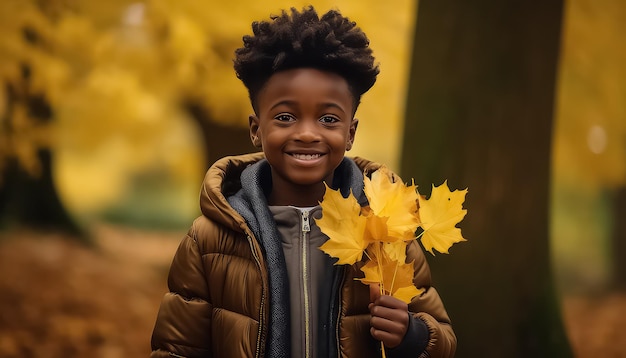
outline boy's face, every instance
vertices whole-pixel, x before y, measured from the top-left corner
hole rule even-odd
[[[253,144],[261,147],[272,169],[273,188],[293,193],[300,192],[308,186],[319,186],[324,181],[331,185],[334,171],[343,159],[345,151],[351,149],[354,139],[358,121],[353,118],[353,97],[344,78],[336,74],[309,68],[299,68],[279,72],[271,76],[257,97],[257,108],[256,115],[250,117],[250,131]]]

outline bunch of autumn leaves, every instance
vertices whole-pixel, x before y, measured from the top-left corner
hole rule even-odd
[[[354,264],[362,260],[366,262],[361,268],[365,278],[359,279],[366,284],[380,284],[381,293],[393,296],[407,303],[424,290],[413,285],[414,270],[412,262],[406,263],[406,247],[412,241],[419,238],[424,248],[432,254],[434,249],[442,253],[448,253],[448,249],[455,243],[465,241],[459,228],[454,226],[465,217],[466,211],[462,206],[468,189],[450,191],[446,182],[437,187],[433,186],[429,200],[419,194],[415,185],[406,185],[398,181],[392,183],[390,171],[384,166],[371,175],[371,179],[365,176],[364,181],[364,190],[369,202],[369,206],[361,207],[352,193],[345,199],[340,192],[327,187],[322,203],[322,217],[316,221],[322,232],[330,239],[319,248],[327,254],[338,259],[337,264]]]

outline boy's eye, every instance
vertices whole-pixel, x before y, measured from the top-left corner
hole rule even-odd
[[[274,117],[274,119],[275,119],[282,122],[290,122],[295,121],[295,119],[292,115],[284,113],[283,113]]]
[[[333,123],[335,123],[339,121],[339,119],[335,117],[331,116],[325,116],[320,118],[320,122],[328,124]]]

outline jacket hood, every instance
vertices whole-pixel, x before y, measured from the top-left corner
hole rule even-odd
[[[245,221],[241,215],[234,210],[227,201],[226,197],[233,195],[241,188],[240,178],[242,171],[250,165],[255,163],[264,158],[264,154],[261,152],[236,156],[230,156],[217,160],[208,170],[206,174],[201,188],[200,199],[200,206],[202,214],[218,223],[223,225],[236,231],[244,231],[246,226]]]
[[[201,188],[200,199],[200,207],[203,215],[223,225],[236,231],[245,231],[246,223],[242,216],[230,206],[226,198],[236,193],[241,187],[240,177],[243,170],[249,166],[265,158],[262,152],[247,154],[235,156],[228,156],[218,160],[209,168],[206,174]],[[382,165],[359,157],[352,158],[359,168],[367,175],[381,167]]]

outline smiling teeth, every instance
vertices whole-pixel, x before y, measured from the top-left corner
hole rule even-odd
[[[293,154],[293,155],[296,159],[305,160],[311,160],[319,158],[322,155],[318,154]]]

